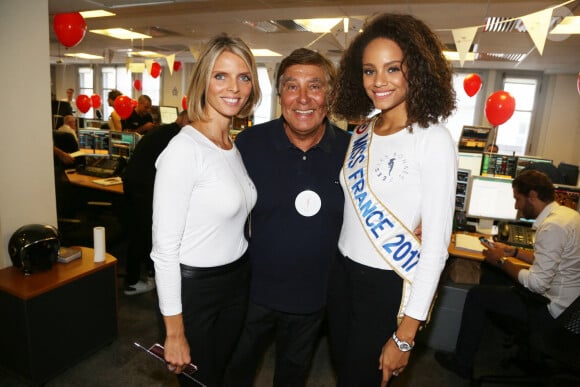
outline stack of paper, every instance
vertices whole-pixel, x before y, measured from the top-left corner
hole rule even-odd
[[[93,184],[94,183],[107,186],[119,184],[122,184],[123,182],[121,177],[115,176],[117,177],[113,177],[100,179],[93,180]]]
[[[480,239],[476,236],[465,234],[455,234],[455,244],[457,249],[472,251],[477,252],[482,252],[484,249],[484,247],[479,240]]]

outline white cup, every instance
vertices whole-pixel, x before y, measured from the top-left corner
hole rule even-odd
[[[104,262],[105,260],[106,248],[105,227],[100,226],[98,227],[94,227],[93,231],[94,245],[93,247],[94,251],[94,262]]]

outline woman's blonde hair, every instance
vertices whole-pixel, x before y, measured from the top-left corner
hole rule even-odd
[[[253,56],[248,46],[239,38],[235,37],[231,37],[224,33],[216,36],[207,43],[199,56],[199,58],[194,67],[187,93],[187,103],[190,121],[206,121],[208,117],[205,109],[207,92],[215,63],[220,54],[226,51],[230,52],[240,57],[246,64],[250,70],[252,89],[250,96],[240,111],[237,116],[242,118],[248,116],[252,113],[254,108],[259,102],[261,98],[261,93],[258,82],[257,67]]]

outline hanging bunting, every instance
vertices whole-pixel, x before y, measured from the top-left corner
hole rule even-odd
[[[148,74],[151,74],[151,69],[154,61],[151,59],[148,59],[144,60],[145,67]]]
[[[195,61],[197,59],[199,55],[200,51],[199,47],[194,46],[190,46],[189,49],[191,54]]]
[[[175,54],[170,54],[172,55],[165,56],[165,59],[169,68],[170,74],[171,75],[173,74],[175,57]]]
[[[478,28],[479,27],[467,27],[465,28],[453,29],[452,33],[456,47],[459,57],[461,67],[463,67],[467,54],[473,41]]]
[[[133,73],[143,73],[145,70],[145,64],[143,63],[130,63],[129,66],[129,71]]]
[[[549,8],[544,10],[520,17],[524,24],[540,55],[542,55],[546,40],[551,20],[553,8]]]
[[[331,28],[330,32],[339,44],[344,48],[348,47],[352,39],[358,34],[362,27],[363,21],[358,19],[350,18],[345,18],[338,22],[335,26]],[[317,41],[324,36],[324,35],[317,37]]]
[[[127,57],[125,60],[126,71],[127,70],[129,73],[131,70],[132,59],[131,57]]]

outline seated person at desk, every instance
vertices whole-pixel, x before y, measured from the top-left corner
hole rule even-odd
[[[63,125],[58,128],[56,131],[69,133],[73,135],[77,143],[79,142],[77,132],[77,125],[76,118],[72,115],[66,115],[63,119]]]
[[[152,115],[150,113],[152,105],[152,102],[149,96],[145,95],[141,95],[138,99],[138,104],[133,110],[132,114],[126,119],[122,120],[122,126],[123,130],[134,132],[141,134],[145,133],[154,127]]]
[[[53,145],[53,155],[55,158],[55,165],[58,162],[65,166],[70,166],[74,165],[75,159],[68,153]]]
[[[158,156],[165,148],[169,142],[180,130],[183,126],[190,123],[185,109],[179,115],[175,123],[158,126],[144,135],[137,145],[128,163],[123,176],[123,184],[124,192],[127,203],[127,215],[126,222],[128,230],[129,240],[126,265],[126,276],[124,294],[129,295],[135,295],[150,291],[155,287],[152,279],[146,282],[141,280],[141,265],[145,262],[149,277],[153,277],[153,263],[149,256],[152,248],[152,216],[153,190],[156,172],[155,163]]]
[[[516,207],[526,219],[535,219],[536,236],[533,251],[526,251],[497,242],[492,242],[483,253],[486,262],[499,268],[515,281],[516,286],[476,286],[469,291],[465,301],[460,329],[455,354],[437,352],[435,356],[438,362],[445,368],[465,378],[472,378],[474,361],[484,330],[486,313],[491,312],[506,316],[524,325],[535,338],[554,326],[555,319],[580,295],[580,214],[576,211],[560,205],[554,201],[554,187],[551,180],[542,172],[530,170],[522,172],[512,183]],[[507,260],[505,257],[515,257],[531,264],[529,270]]]

